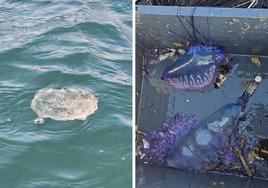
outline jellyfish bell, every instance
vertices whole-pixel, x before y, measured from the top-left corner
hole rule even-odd
[[[38,91],[35,95],[31,103],[31,108],[35,111],[39,118],[49,118],[55,120],[63,121],[74,120],[84,120],[91,115],[97,111],[98,107],[98,99],[88,89],[82,88],[69,87],[67,88],[58,89],[52,88],[45,88]]]

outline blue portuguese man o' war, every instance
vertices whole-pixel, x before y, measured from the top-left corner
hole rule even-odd
[[[210,85],[214,80],[215,74],[217,69],[225,57],[224,52],[222,48],[217,46],[199,45],[190,46],[185,54],[180,58],[171,66],[167,68],[164,72],[162,78],[170,82],[170,84],[179,89],[196,91],[206,87]]]
[[[206,164],[217,164],[221,159],[220,151],[224,151],[230,137],[234,128],[242,114],[243,114],[241,105],[235,103],[231,104],[227,104],[219,109],[203,121],[200,121],[194,116],[179,113],[173,118],[169,120],[161,126],[159,130],[155,131],[149,131],[143,139],[143,147],[141,151],[146,160],[155,163],[170,167],[189,170],[195,170],[202,171]]]
[[[221,161],[220,152],[223,151],[228,144],[229,139],[238,121],[242,114],[242,107],[238,104],[227,104],[219,109],[205,120],[197,125],[197,128],[192,131],[184,138],[179,142],[176,143],[169,152],[167,156],[167,166],[172,167],[183,169],[203,171],[207,164],[217,164]]]
[[[179,89],[191,91],[198,91],[209,86],[215,80],[215,76],[218,68],[219,68],[225,57],[225,54],[223,48],[207,38],[195,27],[194,21],[194,17],[192,15],[191,20],[187,20],[181,16],[177,16],[180,22],[188,36],[187,37],[179,35],[169,29],[168,33],[179,41],[183,41],[187,40],[189,43],[186,50],[184,54],[174,62],[174,64],[167,68],[162,75],[162,79],[169,81],[172,86]],[[192,34],[187,28],[185,24],[188,24],[192,30]],[[198,33],[199,37],[196,37]]]

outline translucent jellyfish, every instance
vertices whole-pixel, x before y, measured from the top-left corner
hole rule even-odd
[[[50,118],[56,120],[64,121],[71,120],[84,120],[98,109],[98,100],[89,90],[82,88],[78,88],[70,87],[68,88],[57,89],[51,88],[45,88],[38,91],[35,95],[33,101],[32,99],[31,108],[35,111],[39,118]]]

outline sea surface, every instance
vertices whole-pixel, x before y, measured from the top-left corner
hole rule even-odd
[[[104,0],[100,1],[82,0],[29,0],[25,1],[13,0],[0,0],[0,188],[31,188],[70,187],[74,188],[103,187],[109,187],[124,188],[131,187],[131,75],[131,0]],[[45,118],[45,124],[34,124],[33,120],[38,117],[31,107],[31,102],[38,90],[45,88],[62,88],[65,87],[80,87],[90,89],[99,100],[99,110],[84,121],[77,120],[71,121],[57,121]]]

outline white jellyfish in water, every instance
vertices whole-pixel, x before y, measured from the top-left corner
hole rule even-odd
[[[45,88],[38,91],[35,95],[33,101],[32,99],[31,108],[35,111],[39,118],[50,118],[56,120],[64,121],[73,120],[84,120],[98,109],[98,100],[88,89],[80,88],[69,87],[69,88],[56,89],[52,88]]]

